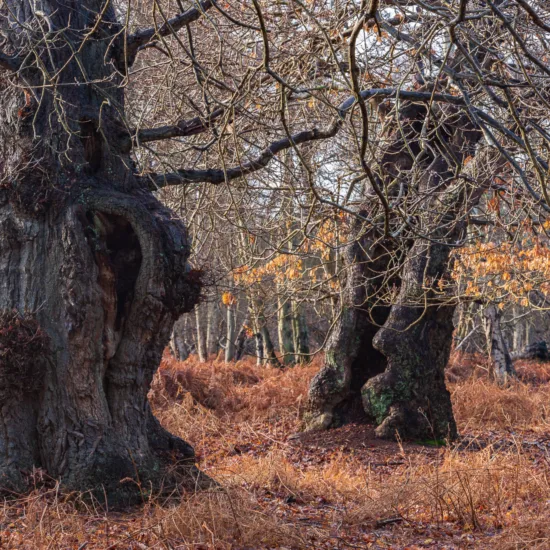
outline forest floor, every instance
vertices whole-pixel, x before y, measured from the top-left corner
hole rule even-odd
[[[520,380],[505,388],[499,388],[489,381],[484,357],[455,354],[448,369],[448,380],[461,437],[457,445],[437,447],[409,442],[394,443],[375,440],[371,426],[350,425],[323,433],[299,435],[301,414],[310,378],[319,370],[319,362],[282,371],[257,367],[249,360],[232,366],[214,360],[201,365],[192,359],[180,364],[166,354],[151,395],[158,416],[167,428],[195,445],[200,468],[221,484],[221,489],[184,495],[177,505],[163,506],[159,499],[148,499],[142,507],[123,513],[109,512],[99,506],[85,505],[73,496],[62,496],[54,489],[38,489],[31,495],[4,505],[0,519],[0,549],[143,550],[302,548],[319,549],[549,549],[550,541],[550,364],[523,362],[518,365]]]

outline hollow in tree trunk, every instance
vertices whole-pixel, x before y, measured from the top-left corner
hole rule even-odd
[[[476,204],[486,187],[482,185],[467,194],[461,185],[453,185],[461,159],[473,154],[481,135],[464,115],[454,116],[453,126],[440,128],[432,140],[430,150],[421,151],[418,137],[423,130],[427,113],[424,107],[404,103],[399,114],[403,125],[383,155],[380,165],[389,183],[401,181],[401,189],[406,190],[415,162],[419,173],[413,183],[427,202],[420,233],[429,234],[429,239],[412,234],[408,247],[404,238],[400,249],[392,238],[385,238],[375,229],[364,229],[358,218],[351,231],[353,240],[345,252],[347,275],[341,300],[341,313],[328,343],[324,366],[311,383],[305,420],[307,429],[329,428],[353,420],[374,420],[377,437],[388,438],[402,437],[426,440],[453,438],[457,435],[450,397],[445,385],[444,372],[452,342],[454,304],[438,288],[448,273],[450,248],[460,241],[464,228],[461,213]],[[375,202],[375,186],[380,180],[368,188],[364,209],[370,209]],[[400,291],[392,300],[381,298],[380,289],[390,296],[392,289]],[[401,266],[399,277],[392,274],[396,266]]]
[[[176,319],[195,305],[200,291],[200,277],[188,267],[190,245],[185,226],[153,196],[143,181],[132,175],[131,140],[120,117],[124,110],[123,75],[99,60],[113,60],[120,29],[113,7],[100,0],[64,3],[44,0],[40,7],[52,29],[64,29],[51,35],[46,49],[39,45],[28,55],[41,57],[46,72],[59,72],[52,86],[44,85],[43,74],[33,62],[21,70],[21,87],[6,87],[6,80],[0,80],[0,135],[10,137],[8,157],[0,163],[0,342],[2,390],[0,394],[0,485],[22,491],[32,467],[41,468],[73,490],[95,490],[100,498],[105,493],[112,502],[127,502],[140,497],[137,481],[144,491],[159,487],[170,466],[184,463],[191,472],[194,459],[193,448],[161,427],[150,409],[147,393]],[[16,32],[23,34],[35,26],[34,3],[23,0],[10,0],[9,5],[18,22]],[[36,341],[28,346],[29,334],[37,334]],[[126,477],[137,483],[119,483]],[[101,20],[89,16],[104,13]],[[43,346],[38,358],[36,346]]]

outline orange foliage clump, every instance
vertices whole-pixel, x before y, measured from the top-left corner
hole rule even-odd
[[[236,299],[234,295],[230,292],[227,291],[222,294],[222,301],[223,305],[228,306],[228,307],[235,304],[236,303]]]
[[[498,301],[504,298],[517,302],[524,306],[529,305],[528,293],[536,288],[546,295],[550,295],[550,248],[542,243],[540,239],[535,236],[517,243],[479,243],[460,250],[455,256],[456,260],[453,273],[453,277],[459,284],[464,295],[471,297],[488,296],[492,299]]]

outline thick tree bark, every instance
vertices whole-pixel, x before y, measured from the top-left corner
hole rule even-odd
[[[346,278],[341,299],[342,308],[334,328],[327,343],[324,366],[312,381],[308,395],[308,406],[305,418],[307,429],[313,430],[334,427],[353,420],[366,420],[361,399],[361,389],[368,379],[384,371],[387,362],[382,354],[372,346],[372,340],[380,326],[387,319],[388,307],[374,307],[368,298],[375,294],[380,279],[376,277],[376,272],[381,273],[387,265],[387,258],[379,247],[373,246],[371,234],[362,234],[362,227],[360,222],[356,220],[354,228],[355,241],[345,249]],[[379,262],[373,262],[370,258],[377,258]]]
[[[437,304],[432,291],[426,289],[426,280],[432,280],[436,284],[446,272],[450,248],[444,244],[426,242],[419,239],[413,245],[405,265],[400,294],[385,324],[377,333],[373,341],[373,346],[387,358],[387,367],[384,372],[368,380],[362,390],[364,411],[377,422],[376,435],[382,438],[393,438],[434,439],[456,438],[457,432],[449,393],[445,384],[444,370],[449,358],[452,342],[454,305]]]
[[[51,340],[51,353],[43,377],[37,416],[30,441],[20,436],[3,442],[9,453],[3,457],[2,464],[7,481],[18,477],[17,470],[30,460],[22,461],[19,455],[29,444],[40,449],[32,464],[45,468],[51,476],[62,478],[69,487],[88,488],[103,484],[116,492],[118,479],[139,475],[142,481],[158,469],[158,450],[178,450],[183,458],[192,459],[193,453],[189,446],[164,432],[153,418],[147,399],[147,393],[176,316],[191,308],[197,296],[196,285],[192,284],[186,262],[189,249],[184,230],[154,198],[141,193],[119,193],[98,188],[89,193],[82,191],[76,204],[69,200],[56,212],[49,212],[37,219],[16,211],[7,192],[0,193],[0,226],[4,236],[0,250],[1,311],[30,311]],[[3,433],[20,432],[21,425],[14,425]],[[4,414],[2,420],[7,427],[11,424],[9,416]]]
[[[114,39],[119,30],[114,11],[101,0],[59,2],[53,0],[40,2],[42,13],[47,13],[51,27],[66,30],[52,37],[47,51],[35,50],[50,71],[61,69],[52,87],[44,86],[43,75],[33,67],[23,70],[29,101],[14,87],[0,93],[0,124],[2,135],[11,137],[11,152],[0,166],[0,301],[2,331],[12,326],[6,320],[13,311],[47,336],[48,350],[39,361],[23,337],[13,354],[38,364],[34,383],[0,395],[0,485],[24,489],[26,471],[39,466],[74,490],[91,489],[118,502],[140,498],[136,483],[119,483],[126,477],[140,482],[144,492],[148,486],[159,487],[169,461],[193,464],[194,450],[185,442],[165,431],[154,417],[146,396],[175,321],[183,312],[190,311],[198,299],[200,280],[187,264],[191,246],[184,226],[132,175],[127,136],[120,115],[124,108],[124,90],[109,63],[100,62],[112,58]],[[34,3],[12,0],[8,2],[19,23],[35,24]],[[3,379],[14,379],[7,362],[0,363]],[[104,14],[93,35],[89,32],[102,10]]]

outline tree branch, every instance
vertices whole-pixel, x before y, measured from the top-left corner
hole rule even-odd
[[[141,30],[128,37],[126,48],[126,55],[128,60],[128,64],[132,65],[139,48],[144,46],[156,37],[165,37],[176,32],[202,17],[203,13],[209,10],[213,5],[212,0],[202,0],[196,8],[192,8],[181,14],[169,20],[159,27],[153,27]]]
[[[237,166],[225,170],[221,169],[189,170],[182,169],[172,173],[162,174],[151,173],[146,175],[146,185],[153,191],[168,186],[192,183],[205,183],[220,184],[258,171],[266,167],[276,154],[293,146],[312,141],[328,139],[335,136],[341,128],[347,112],[352,108],[356,101],[355,97],[350,97],[341,104],[338,109],[338,115],[329,127],[323,130],[315,128],[297,133],[292,136],[276,141],[260,152],[258,156]],[[523,139],[480,109],[472,106],[468,106],[464,98],[447,94],[434,94],[429,92],[411,91],[389,88],[363,90],[360,95],[364,99],[383,96],[383,97],[398,98],[429,103],[434,102],[441,102],[468,108],[473,118],[478,120],[485,134],[489,132],[481,120],[488,124],[523,148],[526,148]],[[550,211],[550,208],[529,184],[521,170],[498,142],[490,136],[489,140],[514,166],[519,173],[528,191],[546,211]],[[548,169],[549,165],[543,158],[535,157],[544,169]]]
[[[212,125],[225,111],[222,107],[212,112],[211,115],[204,119],[199,116],[189,120],[181,120],[175,125],[168,125],[150,129],[133,130],[124,145],[126,149],[150,142],[171,139],[177,137],[186,137],[196,135],[204,132],[209,129]]]
[[[284,150],[303,143],[331,138],[337,134],[341,127],[347,113],[357,101],[352,97],[342,103],[338,108],[338,115],[332,123],[325,129],[316,128],[299,132],[290,137],[281,139],[273,143],[260,152],[257,157],[237,166],[225,170],[221,169],[189,170],[182,169],[172,173],[162,174],[150,174],[146,176],[149,180],[149,187],[153,190],[173,185],[204,182],[219,184],[250,174],[266,167],[276,154]],[[427,92],[398,90],[393,88],[387,89],[371,89],[362,91],[360,95],[364,100],[376,96],[391,97],[424,102],[437,101],[464,106],[464,100],[460,97],[447,94],[434,94]]]
[[[529,15],[534,23],[542,29],[546,31],[546,32],[550,32],[550,25],[547,25],[528,2],[527,0],[516,0]]]
[[[536,65],[544,72],[548,75],[550,75],[550,69],[545,64],[529,51],[524,41],[515,30],[501,10],[491,0],[487,0],[489,5],[495,14],[502,22],[514,39],[516,44],[520,47],[526,56],[532,63]]]
[[[273,143],[263,150],[256,158],[243,163],[239,166],[227,169],[181,170],[171,173],[157,175],[153,174],[149,175],[149,186],[152,191],[163,187],[187,183],[198,183],[205,182],[219,184],[250,174],[266,167],[276,154],[295,145],[307,142],[326,139],[336,135],[342,124],[342,120],[338,119],[325,130],[316,128],[294,134],[291,139],[287,138],[281,139]]]

